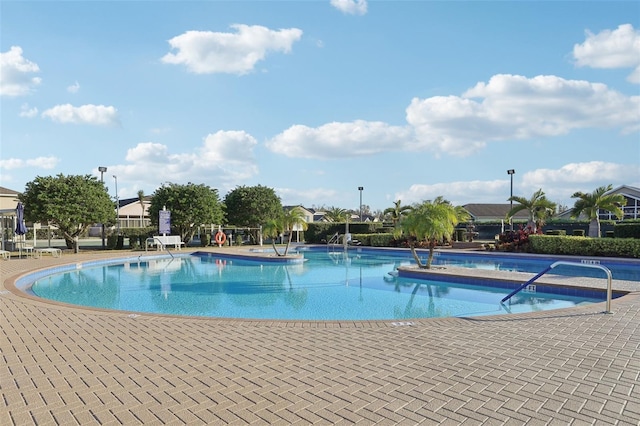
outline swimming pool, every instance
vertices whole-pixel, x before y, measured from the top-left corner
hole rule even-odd
[[[332,252],[325,249],[303,250],[304,261],[282,263],[273,259],[227,256],[214,253],[198,253],[170,258],[161,256],[123,260],[111,264],[70,266],[53,274],[31,277],[31,284],[22,284],[37,296],[66,303],[99,308],[148,313],[210,317],[297,320],[402,320],[422,318],[489,315],[528,312],[569,307],[603,301],[605,296],[582,295],[578,296],[521,292],[512,298],[507,309],[499,302],[511,289],[393,276],[389,274],[399,266],[412,264],[411,254],[406,251],[353,250]],[[453,262],[453,258],[440,254],[438,261]],[[456,259],[471,265],[469,256]],[[502,258],[493,265],[505,265]]]

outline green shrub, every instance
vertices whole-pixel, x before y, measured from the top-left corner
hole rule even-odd
[[[112,250],[116,248],[118,241],[118,235],[114,233],[112,234],[110,234],[107,236],[106,247],[107,248]]]
[[[208,233],[202,233],[200,236],[200,243],[201,247],[206,247],[210,245],[211,241],[211,235]]]
[[[618,223],[614,226],[614,234],[615,238],[640,238],[640,220],[634,220],[630,221],[626,221]]]
[[[363,241],[363,245],[375,247],[387,247],[391,246],[391,242],[393,241],[393,233],[375,233],[366,235],[366,245]]]
[[[640,240],[631,238],[593,238],[569,236],[529,235],[529,241],[532,253],[547,254],[587,256],[622,257],[633,258],[640,258]]]

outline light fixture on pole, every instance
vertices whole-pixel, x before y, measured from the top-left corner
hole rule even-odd
[[[100,177],[101,183],[104,183],[103,176],[104,173],[107,172],[107,167],[102,166],[98,166],[98,170],[100,173]],[[105,247],[105,233],[104,222],[103,224],[102,222],[101,227],[102,248],[104,251]]]
[[[510,212],[513,208],[513,175],[515,174],[515,170],[514,169],[510,169],[506,171],[510,177]],[[510,231],[514,232],[513,231],[513,219],[514,218],[510,217]]]
[[[360,222],[363,222],[362,202],[362,192],[364,188],[361,186],[359,186],[358,189],[360,192]]]
[[[119,237],[120,233],[120,224],[119,205],[118,186],[117,177],[116,175],[112,175],[115,181],[116,200],[117,220],[117,234]]]

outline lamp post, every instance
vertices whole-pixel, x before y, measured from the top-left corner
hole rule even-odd
[[[115,181],[116,203],[117,217],[117,234],[119,237],[120,233],[120,225],[119,208],[119,204],[118,187],[117,176],[113,174],[113,177]]]
[[[359,206],[360,214],[360,222],[363,222],[362,204],[362,192],[364,188],[361,186],[359,186],[358,189],[360,193],[360,208]]]
[[[104,251],[105,247],[105,233],[104,222],[103,224],[102,222],[101,227],[102,248]],[[100,173],[100,177],[101,183],[104,183],[103,174],[107,171],[107,167],[102,166],[98,166],[98,170]]]
[[[513,175],[515,174],[515,170],[514,169],[510,169],[506,171],[510,177],[510,210],[514,209],[513,208]],[[510,217],[510,231],[513,232],[513,219],[514,218]]]

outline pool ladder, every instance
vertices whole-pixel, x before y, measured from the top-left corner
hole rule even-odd
[[[601,269],[607,274],[607,296],[606,309],[605,313],[611,313],[612,283],[612,275],[610,270],[604,266],[597,264],[581,263],[562,261],[557,261],[552,264],[523,284],[501,300],[501,303],[503,303],[519,292],[527,287],[547,272],[559,265],[574,266]]]
[[[147,242],[149,240],[153,240],[164,250],[170,255],[173,260],[175,257],[164,243],[159,239],[155,237],[150,237],[152,238],[147,238]],[[148,244],[145,244],[145,250],[146,252],[148,248]]]

